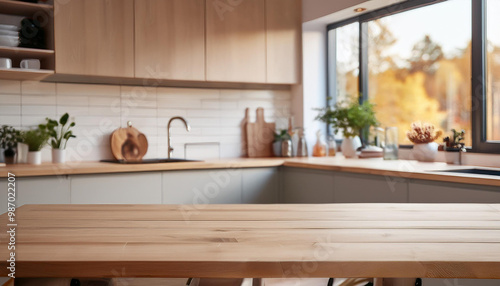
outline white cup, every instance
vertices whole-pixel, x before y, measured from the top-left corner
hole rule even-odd
[[[37,70],[40,69],[40,60],[36,59],[25,59],[20,62],[20,68],[25,69],[33,69]]]
[[[9,58],[0,58],[0,68],[3,69],[8,69],[12,68],[12,60]]]

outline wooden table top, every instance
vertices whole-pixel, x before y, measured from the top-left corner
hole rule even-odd
[[[26,205],[16,210],[16,277],[255,277],[422,277],[445,278],[500,278],[500,205],[488,204],[306,204],[300,205],[51,205]],[[6,233],[7,213],[0,216],[0,276],[7,276],[8,238]]]

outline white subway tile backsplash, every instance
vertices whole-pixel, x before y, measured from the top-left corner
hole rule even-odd
[[[56,86],[57,90],[57,94],[68,95],[94,95],[109,96],[113,96],[120,97],[120,86],[113,85],[95,84],[77,84],[57,83]]]
[[[21,92],[21,83],[20,81],[8,80],[0,80],[0,94],[20,94]]]
[[[62,94],[58,94],[57,97],[57,103],[58,105],[75,106],[89,106],[89,97],[87,96],[69,96]]]
[[[24,105],[54,105],[54,107],[57,103],[56,96],[55,94],[43,95],[25,95],[23,94],[21,98],[21,103]]]
[[[0,115],[0,125],[10,125],[16,127],[22,126],[21,125],[21,116],[19,115],[6,115],[2,113]]]
[[[18,105],[0,105],[0,114],[3,115],[20,115],[21,113],[21,107]]]
[[[148,87],[134,86],[119,86],[92,84],[75,84],[0,80],[0,123],[22,128],[28,128],[45,122],[45,117],[58,118],[67,111],[77,124],[73,130],[77,138],[68,142],[68,157],[70,161],[93,161],[113,158],[110,149],[110,133],[118,128],[127,126],[127,121],[131,121],[134,126],[147,136],[149,148],[145,158],[167,157],[167,123],[173,116],[183,116],[188,120],[192,128],[188,133],[181,121],[175,121],[172,126],[172,144],[175,149],[174,157],[184,158],[184,144],[189,143],[199,143],[214,142],[219,143],[218,152],[208,152],[207,156],[235,157],[242,156],[241,129],[246,106],[251,108],[250,116],[255,119],[255,108],[260,107],[265,108],[266,120],[280,122],[285,128],[290,111],[290,92],[269,90],[225,90],[213,89]],[[43,157],[45,161],[50,160],[50,148],[44,148]]]
[[[20,105],[21,103],[21,95],[17,94],[0,94],[0,102],[2,105],[5,104]]]
[[[21,93],[24,95],[32,94],[39,95],[52,95],[56,94],[56,83],[43,82],[37,81],[22,81],[21,84]]]
[[[56,115],[56,106],[52,105],[22,105],[22,108],[21,106],[23,116],[26,115],[41,115],[46,117],[48,116],[52,116]]]

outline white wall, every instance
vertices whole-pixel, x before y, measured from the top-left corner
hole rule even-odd
[[[149,143],[147,158],[167,157],[167,140],[166,129],[168,120],[175,115],[183,116],[190,122],[192,129],[188,134],[180,121],[173,124],[172,142],[175,149],[174,156],[184,158],[184,143],[209,142],[220,142],[220,151],[210,147],[204,150],[213,150],[213,156],[230,157],[238,157],[242,156],[241,122],[244,117],[244,109],[249,106],[253,118],[257,107],[264,107],[267,121],[275,121],[278,128],[286,128],[291,106],[291,91],[205,89],[177,88],[82,84],[50,83],[34,81],[22,81],[0,80],[0,126],[5,124],[25,129],[43,122],[46,117],[57,118],[66,112],[75,118],[76,124],[75,132],[78,137],[74,140],[70,140],[68,145],[73,155],[70,160],[82,160],[91,161],[112,158],[109,145],[109,134],[118,127],[125,127],[128,120],[132,121],[134,126],[147,136]],[[47,147],[43,153],[45,161],[50,161],[50,151]]]

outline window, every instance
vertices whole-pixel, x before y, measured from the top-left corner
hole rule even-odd
[[[329,31],[329,59],[330,81],[329,92],[331,97],[338,101],[342,101],[352,96],[357,96],[359,92],[359,24],[355,22]]]
[[[363,100],[369,100],[376,105],[377,117],[383,127],[395,126],[399,128],[399,142],[404,145],[411,144],[405,134],[413,121],[425,121],[436,124],[447,136],[452,128],[466,130],[465,144],[477,152],[491,152],[500,153],[500,18],[494,16],[500,14],[500,0],[416,0],[401,3],[348,20],[343,23],[334,23],[328,26],[329,78],[329,97],[343,100],[347,94],[360,92]],[[357,79],[358,84],[352,84]]]
[[[486,20],[487,42],[487,84],[486,107],[486,135],[487,141],[500,141],[500,19],[498,16],[500,12],[500,1],[496,0],[488,0],[486,5],[487,9]]]

